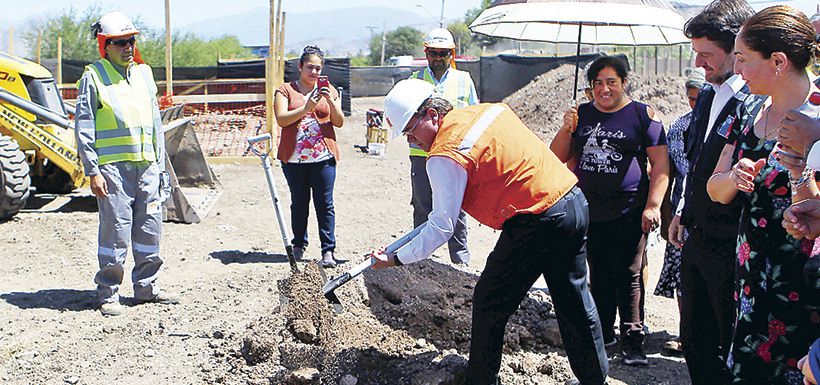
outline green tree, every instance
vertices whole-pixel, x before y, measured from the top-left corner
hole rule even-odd
[[[386,34],[385,39],[384,58],[386,59],[392,56],[411,55],[421,55],[423,47],[422,46],[424,35],[421,31],[409,26],[402,26]],[[376,35],[371,38],[369,46],[370,50],[370,63],[376,66],[380,64],[382,45],[382,35]]]
[[[468,48],[475,48],[475,50],[470,52],[472,53],[480,54],[478,47],[482,48],[494,44],[498,40],[484,35],[471,33],[471,41]],[[482,0],[480,7],[470,9],[466,12],[464,17],[465,19],[464,24],[468,26],[473,23],[478,16],[491,5],[492,1],[490,0]],[[462,52],[468,52],[466,49]]]
[[[81,13],[69,8],[53,16],[38,20],[32,23],[33,27],[22,35],[28,46],[36,47],[38,32],[42,32],[42,57],[57,57],[57,35],[62,37],[63,58],[68,59],[91,61],[97,60],[99,56],[96,39],[91,34],[90,25],[99,19],[103,12],[98,6],[91,6]],[[175,33],[172,38],[174,67],[212,66],[216,65],[218,58],[237,58],[252,57],[250,50],[242,46],[237,37],[228,35],[206,40],[189,33]],[[155,31],[146,26],[138,17],[132,20],[140,33],[137,39],[137,45],[144,60],[152,66],[165,66],[165,49],[164,30]]]
[[[99,58],[97,45],[91,33],[90,25],[98,19],[102,12],[98,6],[91,6],[81,13],[70,7],[51,17],[37,20],[32,23],[32,28],[27,29],[22,35],[23,40],[31,47],[37,47],[38,31],[42,35],[42,56],[54,58],[57,56],[57,36],[62,37],[62,49],[64,58],[90,61]]]
[[[474,45],[471,32],[470,32],[467,24],[463,22],[455,22],[448,25],[447,28],[453,36],[456,46],[457,54],[461,55],[469,52]]]

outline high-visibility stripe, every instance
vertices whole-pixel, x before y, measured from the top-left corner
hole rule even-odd
[[[142,135],[138,136],[126,136],[113,138],[103,139],[99,139],[95,141],[95,148],[97,148],[99,153],[103,153],[107,151],[110,151],[110,147],[134,145],[143,144],[152,144],[152,137],[148,135]]]
[[[107,67],[101,61],[93,62],[94,67],[101,78],[104,87],[98,87],[98,99],[106,101],[110,106],[116,123],[116,128],[121,129],[127,127],[123,119],[123,113],[119,101],[114,92],[110,92],[109,87],[114,85],[111,75],[115,74],[121,79],[116,79],[119,81],[123,80],[117,71],[111,67],[111,71],[109,72]],[[102,129],[107,129],[112,128],[102,124]],[[97,120],[97,122],[101,122],[103,120]]]
[[[109,86],[113,84],[111,79],[106,69],[102,63],[98,61],[91,64],[96,68],[97,72],[97,73],[100,77],[104,86]]]
[[[142,127],[133,127],[129,128],[105,130],[101,130],[96,133],[96,140],[104,139],[133,136],[138,136],[142,135],[147,132],[152,132],[154,128]]]
[[[98,249],[98,255],[103,256],[110,257],[114,257],[119,256],[114,248],[110,248],[99,246]]]
[[[124,161],[141,162],[146,160],[141,153],[119,153],[112,155],[100,155],[98,159],[99,164],[105,164]]]
[[[153,78],[147,65],[131,64],[127,69],[128,81],[104,58],[86,67],[97,88],[99,101],[102,107],[97,110],[95,116],[95,141],[94,146],[100,156],[99,165],[120,161],[155,161],[158,156],[154,135],[156,120],[155,108],[156,100],[156,87],[152,86]]]
[[[427,157],[428,155],[429,154],[425,151],[419,148],[410,147],[410,156],[414,156]]]
[[[136,252],[152,254],[157,253],[161,250],[159,245],[147,245],[135,242],[133,244],[133,250]]]
[[[486,130],[504,109],[504,108],[499,105],[494,105],[487,110],[469,130],[459,145],[458,150],[463,153],[466,153],[470,151],[475,143]]]

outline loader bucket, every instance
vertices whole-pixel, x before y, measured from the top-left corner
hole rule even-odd
[[[182,116],[182,106],[179,106],[162,111],[166,151],[166,169],[170,176],[172,191],[171,195],[163,205],[163,209],[166,221],[185,223],[199,223],[206,217],[222,193],[222,187],[206,160],[192,126],[191,119]]]

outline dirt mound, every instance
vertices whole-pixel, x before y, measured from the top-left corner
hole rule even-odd
[[[507,104],[515,111],[528,127],[549,143],[560,128],[564,112],[571,106],[574,83],[575,66],[571,65],[564,65],[539,76],[526,86],[502,101]],[[639,75],[634,73],[629,75],[626,92],[632,99],[652,106],[666,127],[675,119],[689,111],[684,88],[685,77],[670,75]],[[587,101],[582,93],[578,93],[579,101]]]
[[[245,365],[256,368],[241,371],[261,375],[275,383],[298,384],[352,384],[354,379],[360,384],[424,384],[453,385],[463,383],[469,346],[472,291],[479,277],[433,261],[425,261],[399,268],[371,272],[336,290],[346,309],[336,314],[321,294],[322,281],[317,264],[308,264],[305,270],[279,282],[279,291],[284,302],[271,314],[252,323],[235,358],[234,365]],[[543,378],[538,383],[550,383],[565,380],[569,373],[566,359],[555,353],[561,342],[548,294],[535,290],[526,299],[508,324],[504,349],[506,354],[502,372],[515,383],[525,383],[525,379]],[[534,352],[547,353],[547,357],[539,356]]]

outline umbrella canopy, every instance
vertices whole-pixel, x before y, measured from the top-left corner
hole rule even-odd
[[[682,32],[685,20],[666,0],[496,0],[490,7],[483,11],[469,27],[472,32],[494,37],[556,43],[579,43],[579,26],[581,26],[580,43],[594,45],[669,45],[690,42]]]

